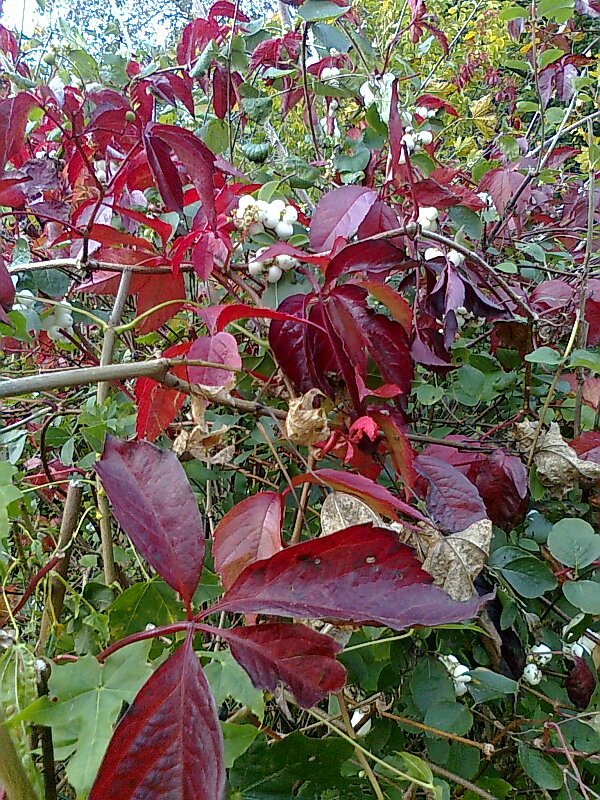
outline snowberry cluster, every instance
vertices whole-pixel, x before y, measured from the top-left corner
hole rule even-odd
[[[546,666],[552,658],[552,650],[544,642],[531,647],[527,655],[526,664],[523,673],[523,680],[530,685],[536,685],[540,683],[543,676],[540,668]]]
[[[589,655],[595,650],[595,642],[587,636],[584,635],[575,641],[570,643],[564,642],[562,650],[566,656],[583,658],[585,655]],[[566,635],[563,630],[563,636]]]
[[[281,254],[266,260],[261,260],[261,255],[265,252],[267,248],[261,248],[256,253],[255,259],[249,263],[248,268],[249,274],[255,277],[259,277],[265,272],[267,281],[271,283],[275,283],[281,279],[283,273],[290,270],[299,265],[300,262],[295,258],[286,254]]]
[[[469,667],[460,663],[454,655],[440,655],[438,658],[448,671],[453,681],[456,696],[460,697],[467,692],[467,685],[472,679],[469,673]]]
[[[73,334],[73,318],[70,304],[63,301],[61,306],[55,306],[51,313],[41,317],[40,323],[41,329],[45,331],[51,340],[64,343],[68,343],[69,340],[60,332],[62,330],[69,334]]]
[[[451,263],[458,267],[464,262],[465,256],[461,253],[451,248],[445,256]],[[424,255],[424,259],[427,261],[444,257],[444,253],[436,247],[430,247],[425,250]]]
[[[417,222],[423,231],[435,231],[437,227],[437,221],[439,214],[438,208],[432,207],[419,207]]]
[[[428,108],[424,106],[417,106],[414,113],[423,119],[427,119],[432,118],[436,116],[436,109]]]
[[[234,213],[234,224],[238,230],[245,230],[251,235],[263,232],[267,229],[273,232],[279,240],[285,241],[294,234],[293,223],[298,219],[298,212],[292,205],[286,205],[284,201],[277,199],[270,202],[256,199],[250,195],[245,195],[240,198],[238,207]]]
[[[40,329],[46,332],[49,338],[54,341],[65,343],[69,341],[60,331],[62,330],[69,334],[73,334],[73,324],[72,307],[66,301],[62,301],[60,306],[56,306],[49,312],[40,317]],[[30,290],[25,289],[18,292],[17,297],[18,302],[13,306],[13,310],[21,312],[34,311],[35,297]]]
[[[339,88],[339,82],[338,77],[341,73],[340,69],[333,67],[324,67],[320,74],[320,79],[321,81],[330,85],[335,88]]]

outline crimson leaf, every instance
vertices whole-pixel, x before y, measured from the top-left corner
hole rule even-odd
[[[94,467],[112,504],[116,519],[143,556],[168,584],[180,594],[186,605],[190,603],[201,574],[204,551],[204,534],[198,506],[181,465],[172,451],[164,451],[146,441],[127,442],[108,435],[101,459],[95,463]]]
[[[283,506],[283,497],[278,492],[260,492],[238,503],[221,519],[214,532],[213,543],[213,555],[216,572],[220,575],[224,587],[228,588],[248,564],[268,557],[282,549],[281,534]]]
[[[398,520],[396,510],[415,519],[429,524],[428,520],[417,510],[393,495],[386,489],[371,479],[364,476],[331,469],[320,469],[307,474],[294,477],[292,481],[293,485],[309,482],[316,483],[357,496],[363,500],[374,510],[394,520]]]
[[[339,691],[345,683],[346,669],[333,658],[342,648],[335,640],[298,623],[276,623],[253,626],[231,628],[219,631],[219,635],[228,642],[233,656],[248,673],[255,687],[274,693],[280,683],[290,690],[299,706],[309,708],[319,702],[330,692]]]
[[[105,800],[110,797],[129,800],[220,800],[224,797],[225,777],[222,736],[214,701],[199,661],[188,638],[183,646],[167,659],[142,688],[115,731],[88,800]]]
[[[377,199],[377,193],[373,190],[358,185],[350,185],[337,188],[323,196],[318,203],[313,215],[310,227],[310,245],[313,250],[330,250],[337,237],[348,238],[354,234]]]
[[[487,598],[476,597],[465,602],[458,602],[432,584],[431,576],[423,571],[411,548],[399,542],[397,534],[392,530],[363,524],[350,527],[327,536],[289,547],[267,559],[249,565],[211,611],[220,610],[281,615],[297,618],[320,618],[381,625],[397,630],[417,625],[431,626],[461,621],[473,617]]]

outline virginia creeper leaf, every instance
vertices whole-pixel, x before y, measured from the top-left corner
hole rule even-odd
[[[222,735],[215,704],[199,661],[189,639],[164,662],[142,688],[115,731],[88,800],[105,800],[111,796],[122,800],[220,800],[224,797],[225,779]]]
[[[272,614],[300,618],[318,618],[377,624],[400,630],[416,625],[430,626],[460,621],[473,617],[487,598],[477,597],[465,602],[454,601],[445,592],[431,585],[432,577],[424,571],[410,548],[399,542],[397,534],[392,530],[363,523],[321,538],[289,547],[267,559],[249,565],[213,609],[250,613]]]
[[[414,461],[415,469],[428,480],[429,484],[426,501],[429,512],[434,520],[444,532],[453,533],[463,531],[472,524],[487,517],[486,509],[482,499],[473,483],[455,467],[437,458],[421,454]]]
[[[326,697],[327,693],[339,691],[345,683],[346,669],[333,658],[341,650],[341,646],[333,639],[298,623],[274,623],[270,624],[231,628],[222,631],[220,635],[229,643],[233,656],[249,675],[255,687],[274,693],[278,685],[282,684],[288,688],[299,705],[304,708],[309,708]]]
[[[127,442],[108,435],[101,459],[94,465],[112,505],[116,519],[143,556],[168,584],[180,594],[186,604],[190,603],[200,577],[204,552],[204,534],[198,506],[181,465],[172,451],[164,451],[146,441]]]
[[[348,238],[354,234],[372,206],[377,199],[377,192],[362,186],[350,185],[334,189],[322,197],[319,201],[313,215],[310,227],[310,245],[313,250],[321,251],[330,250],[337,237]]]
[[[229,588],[241,572],[249,563],[269,557],[282,549],[281,533],[283,508],[283,498],[278,492],[260,492],[238,503],[221,519],[214,532],[213,543],[213,554],[215,569],[220,576],[224,587]]]
[[[396,510],[415,519],[429,524],[429,522],[421,513],[393,495],[386,489],[369,478],[363,476],[331,469],[320,469],[308,474],[296,476],[292,481],[293,485],[309,482],[324,485],[336,490],[348,493],[363,499],[372,509],[394,520],[398,520]]]

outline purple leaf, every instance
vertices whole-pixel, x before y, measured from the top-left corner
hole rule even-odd
[[[330,262],[326,270],[325,277],[326,285],[341,275],[346,275],[358,272],[369,273],[380,273],[399,268],[405,260],[403,253],[395,246],[384,240],[378,240],[367,242],[358,242],[348,245],[338,252]]]
[[[149,136],[145,131],[142,136],[147,159],[151,171],[162,199],[168,209],[182,213],[183,209],[183,193],[180,178],[176,168],[171,159],[169,147],[162,140]]]
[[[226,332],[219,332],[212,336],[203,336],[195,339],[186,357],[190,360],[200,360],[231,367],[235,369],[241,369],[241,359],[235,337]],[[215,387],[226,386],[234,376],[233,372],[215,367],[197,366],[189,366],[188,371],[188,378],[190,383]]]
[[[428,510],[436,524],[445,532],[450,533],[462,532],[472,524],[487,517],[486,508],[474,484],[457,468],[437,458],[421,454],[414,460],[414,467],[429,483],[426,501]]]
[[[587,708],[589,704],[596,687],[596,677],[584,659],[578,656],[574,656],[574,663],[569,672],[565,681],[565,686],[568,696],[571,701],[578,709],[583,710]]]
[[[228,642],[233,656],[249,675],[255,687],[274,693],[280,683],[287,687],[301,707],[309,708],[322,700],[330,692],[340,691],[346,681],[346,669],[334,658],[342,647],[333,639],[298,623],[275,623],[254,626],[230,628],[220,631],[220,635]]]
[[[361,524],[339,531],[328,536],[289,547],[268,559],[254,563],[244,570],[233,585],[212,610],[270,614],[301,618],[316,618],[376,624],[399,630],[417,625],[432,626],[465,620],[474,616],[487,598],[477,597],[465,602],[454,601],[445,592],[432,585],[432,577],[424,571],[410,548],[399,542],[397,534],[392,530]]]
[[[172,451],[164,451],[146,441],[128,442],[107,435],[103,455],[94,467],[112,504],[115,518],[143,556],[167,583],[181,595],[185,603],[189,605],[198,583],[202,568],[204,553],[204,532],[198,506],[182,466]]]
[[[528,508],[529,490],[527,471],[523,463],[518,457],[510,455],[502,450],[497,448],[482,464],[474,482],[485,505],[488,516],[495,525],[507,531],[511,530],[523,521]]]
[[[126,800],[220,800],[224,797],[225,783],[222,734],[214,701],[199,661],[189,639],[164,662],[142,688],[115,730],[88,800],[106,800],[111,797]]]
[[[542,101],[543,108],[546,108],[551,98],[565,102],[569,102],[573,95],[574,89],[573,81],[578,75],[577,68],[568,60],[568,56],[563,56],[540,71],[538,80],[540,96]]]
[[[578,13],[592,18],[596,18],[600,17],[600,0],[575,0],[574,10]]]
[[[346,239],[355,234],[358,228],[377,199],[377,192],[362,186],[350,185],[332,190],[323,196],[318,203],[313,215],[310,227],[310,245],[313,250],[324,251],[331,249],[336,238],[341,236]]]

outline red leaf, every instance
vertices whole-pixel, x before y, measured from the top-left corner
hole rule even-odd
[[[600,463],[600,432],[594,431],[589,431],[582,434],[571,441],[570,445],[576,452],[579,457],[583,459]]]
[[[216,228],[216,213],[214,191],[215,156],[209,148],[197,137],[191,131],[174,126],[157,123],[150,123],[147,127],[148,134],[154,139],[162,141],[174,151],[188,173],[202,203],[202,208],[212,229]]]
[[[170,155],[170,150],[165,142],[144,132],[142,137],[148,163],[159,192],[167,209],[183,213],[183,193],[179,175]]]
[[[222,735],[215,704],[199,661],[189,639],[164,662],[142,688],[115,730],[88,800],[106,800],[111,797],[125,800],[220,800],[224,797],[225,781]]]
[[[308,482],[323,485],[333,489],[355,495],[367,503],[373,510],[394,520],[398,520],[397,511],[422,522],[430,523],[422,514],[393,495],[389,491],[372,480],[363,476],[331,469],[322,469],[303,475],[295,476],[292,480],[293,486]]]
[[[218,65],[214,68],[212,84],[213,88],[213,106],[215,114],[219,120],[223,120],[227,114],[228,106],[228,82],[227,78],[228,72],[226,67]]]
[[[415,469],[428,480],[429,484],[426,501],[428,510],[435,522],[445,532],[452,533],[464,531],[468,526],[487,517],[485,505],[473,483],[455,467],[437,458],[421,454],[414,460]]]
[[[346,275],[358,272],[369,273],[381,273],[400,268],[405,259],[401,250],[384,240],[366,242],[356,242],[345,247],[335,255],[326,268],[325,277],[326,284],[330,283],[341,275]]]
[[[237,319],[250,318],[254,319],[261,318],[265,318],[296,323],[300,322],[305,326],[313,326],[324,332],[322,327],[307,319],[305,320],[287,313],[266,308],[258,308],[241,304],[231,304],[223,306],[217,317],[216,327],[218,331],[222,331],[226,326]]]
[[[568,696],[571,701],[578,709],[583,710],[588,707],[596,686],[596,677],[584,659],[574,655],[574,664],[569,672],[565,681],[565,686]]]
[[[443,209],[460,204],[462,202],[462,198],[454,193],[449,187],[440,184],[431,178],[427,178],[413,184],[412,189],[413,197],[416,204],[423,207],[435,207],[439,209]]]
[[[188,354],[188,360],[201,360],[235,368],[241,368],[241,361],[236,340],[230,333],[220,332],[212,336],[206,336],[200,337],[193,342]],[[235,377],[233,372],[214,367],[188,366],[188,374],[190,383],[216,387],[225,386]]]
[[[408,501],[416,480],[416,475],[413,464],[415,454],[401,426],[399,412],[394,409],[383,408],[379,410],[370,408],[369,413],[384,433],[389,450],[393,468],[403,481],[405,488],[405,496]]]
[[[1,255],[0,256],[0,308],[4,311],[9,311],[12,306],[15,293],[15,288],[9,272]]]
[[[600,342],[600,280],[596,279],[591,279],[588,283],[588,295],[585,305],[585,319],[588,324],[587,346],[594,346]]]
[[[346,670],[334,657],[341,650],[341,646],[331,638],[297,623],[276,623],[253,626],[231,628],[219,631],[219,635],[229,643],[232,654],[249,675],[256,688],[274,693],[281,683],[290,690],[299,706],[309,708],[324,699],[329,692],[339,691],[346,681]]]
[[[454,107],[449,104],[438,97],[430,94],[423,94],[415,102],[415,106],[417,107],[421,106],[430,109],[438,109],[443,108],[446,112],[455,117],[459,117],[459,114]]]
[[[15,96],[0,101],[0,174],[4,169],[7,162],[18,153],[23,145],[25,130],[29,113],[33,106],[37,105],[35,98],[27,93],[21,92]]]
[[[489,192],[500,215],[504,214],[506,206],[520,186],[523,181],[524,177],[520,172],[511,169],[499,168],[488,171],[482,178],[479,185],[479,190]],[[517,210],[522,211],[529,199],[531,192],[527,188],[520,196],[517,202]]]
[[[215,569],[220,576],[224,587],[229,588],[238,576],[248,564],[269,557],[282,549],[281,535],[283,512],[283,496],[276,492],[262,492],[251,496],[237,504],[221,519],[214,532],[213,543],[213,554]]]
[[[209,19],[212,20],[219,16],[225,16],[234,19],[238,22],[247,22],[251,20],[241,11],[237,7],[234,3],[227,0],[217,0],[217,2],[213,3],[209,12]]]
[[[165,581],[181,595],[186,605],[190,603],[201,574],[204,552],[204,532],[197,502],[191,490],[182,466],[172,451],[164,451],[145,441],[127,442],[108,435],[101,458],[94,467],[112,504],[115,518],[143,556]]]
[[[474,482],[487,510],[487,514],[494,524],[506,531],[510,531],[523,521],[528,508],[529,494],[528,478],[526,468],[518,457],[510,455],[502,450],[497,448],[482,464]]]
[[[138,316],[155,307],[171,300],[179,300],[184,301],[186,297],[184,279],[183,275],[176,276],[166,273],[160,273],[155,275],[143,276],[145,280],[140,286],[137,293],[136,314]],[[181,303],[172,303],[155,311],[136,325],[136,332],[141,335],[154,331],[174,316],[181,308]]]
[[[141,378],[136,381],[134,392],[138,409],[136,424],[136,433],[138,438],[154,442],[159,435],[169,426],[185,402],[186,395],[174,389],[167,388],[151,378]],[[191,346],[191,341],[169,347],[161,356],[168,358],[174,358],[185,355]],[[186,366],[177,366],[171,370],[178,378],[187,379]]]
[[[354,281],[356,284],[364,288],[388,309],[393,319],[400,323],[409,336],[412,331],[412,309],[409,303],[389,285],[366,280]]]
[[[332,190],[323,196],[319,201],[313,215],[310,227],[310,245],[313,250],[320,251],[330,250],[337,237],[348,238],[356,233],[359,226],[377,199],[377,192],[361,186],[349,185]]]
[[[454,601],[444,592],[431,584],[433,578],[425,572],[409,547],[400,543],[394,531],[363,523],[320,538],[289,547],[268,559],[254,563],[244,570],[233,585],[212,610],[229,610],[241,613],[260,613],[305,618],[320,618],[361,623],[368,622],[400,630],[416,625],[430,626],[459,621],[473,617],[486,599],[478,597],[463,603]]]

